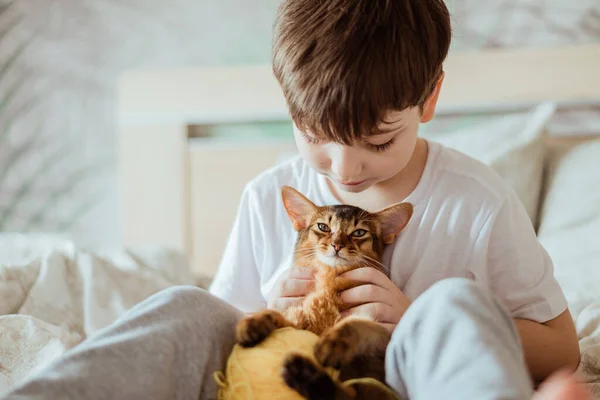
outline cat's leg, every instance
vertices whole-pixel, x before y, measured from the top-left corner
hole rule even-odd
[[[302,324],[302,328],[310,331],[320,336],[327,330],[334,326],[340,317],[338,306],[334,298],[337,294],[325,294],[316,292],[305,299],[299,311],[300,317],[298,319]]]
[[[305,398],[311,400],[347,400],[356,399],[356,392],[351,388],[342,386],[331,378],[321,367],[317,365],[310,359],[302,355],[296,354],[290,354],[284,361],[282,373],[282,377],[288,386],[296,391]]]
[[[307,330],[312,331],[309,325],[309,321],[304,304],[306,301],[303,304],[295,306],[289,307],[285,312],[285,317],[287,320],[292,322],[293,326],[299,329]]]
[[[382,326],[372,321],[359,318],[350,317],[339,322],[321,336],[315,347],[314,353],[317,360],[321,365],[338,369],[349,364],[358,357],[375,358],[380,358],[384,360],[386,349],[391,337],[390,332]]]
[[[246,316],[240,320],[236,327],[236,339],[239,344],[244,347],[253,347],[260,343],[270,335],[274,330],[281,328],[295,326],[292,322],[287,319],[279,311],[268,309]]]

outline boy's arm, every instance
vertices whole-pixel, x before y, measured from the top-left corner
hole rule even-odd
[[[567,310],[555,318],[542,324],[530,320],[514,319],[521,339],[526,361],[533,379],[538,384],[558,369],[567,369],[572,372],[578,368],[580,357],[577,335],[570,312]]]
[[[549,255],[540,243],[530,220],[523,206],[514,191],[510,190],[497,213],[488,221],[489,225],[482,231],[487,233],[487,263],[486,272],[491,288],[502,301],[515,320],[522,344],[526,361],[533,379],[539,382],[557,370],[564,369],[574,370],[578,366],[579,352],[577,333],[563,291],[554,275],[554,265]]]

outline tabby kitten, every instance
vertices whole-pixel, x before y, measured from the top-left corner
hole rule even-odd
[[[348,271],[363,267],[372,267],[384,272],[385,268],[381,262],[385,245],[392,243],[408,222],[412,215],[413,207],[408,203],[399,203],[372,214],[355,206],[340,205],[319,207],[293,188],[287,186],[282,188],[282,199],[286,210],[298,235],[295,247],[294,265],[315,269],[315,288],[303,301],[301,305],[287,309],[284,314],[274,310],[265,310],[245,317],[238,324],[236,334],[238,343],[245,347],[251,347],[261,342],[274,330],[289,326],[314,332],[321,336],[315,348],[315,356],[320,365],[301,355],[290,355],[284,363],[283,378],[287,384],[308,399],[344,399],[383,398],[380,392],[374,393],[372,388],[347,388],[335,383],[322,367],[331,367],[340,370],[340,381],[360,377],[369,377],[385,382],[384,357],[390,334],[385,328],[367,319],[355,317],[341,319],[340,312],[352,306],[341,301],[338,293],[361,284],[338,276]]]

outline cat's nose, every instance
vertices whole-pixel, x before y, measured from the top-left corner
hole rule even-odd
[[[336,253],[340,251],[341,249],[345,247],[345,245],[344,244],[336,243],[332,243],[333,248],[335,249]]]

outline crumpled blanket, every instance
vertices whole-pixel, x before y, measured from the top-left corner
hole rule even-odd
[[[26,235],[0,235],[0,395],[19,381],[51,361],[95,332],[107,326],[133,306],[161,289],[176,285],[196,285],[195,280],[189,270],[186,257],[176,252],[155,247],[92,253],[77,248],[67,240],[56,240]]]
[[[50,241],[29,236],[16,236],[7,241],[5,235],[0,235],[0,395],[13,385],[53,360],[91,334],[107,326],[133,306],[154,293],[173,285],[198,285],[189,270],[187,259],[179,253],[154,247],[107,252],[87,252],[77,248],[69,241]],[[557,264],[557,277],[564,289],[578,329],[582,356],[579,375],[600,400],[600,293],[595,283],[598,267],[596,254],[587,254],[579,248],[565,248],[562,235],[546,235],[541,242],[549,248],[562,250],[552,252]],[[591,236],[582,234],[580,243]]]

